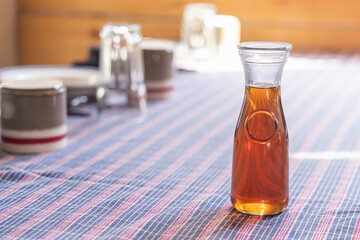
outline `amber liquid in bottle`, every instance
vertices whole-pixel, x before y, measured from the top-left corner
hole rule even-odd
[[[280,87],[258,86],[246,86],[245,92],[245,96],[242,108],[235,132],[234,143],[233,163],[231,199],[234,206],[238,211],[251,214],[260,215],[264,215],[275,214],[283,211],[286,207],[288,203],[288,137],[286,125],[281,103],[280,92]]]

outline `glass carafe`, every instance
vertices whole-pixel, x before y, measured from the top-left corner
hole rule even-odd
[[[245,93],[242,107],[236,127],[234,141],[231,198],[234,207],[240,212],[257,215],[268,215],[282,212],[287,206],[289,197],[288,148],[288,134],[280,96],[280,84],[284,66],[292,48],[291,44],[276,42],[243,42],[238,46],[245,73]]]

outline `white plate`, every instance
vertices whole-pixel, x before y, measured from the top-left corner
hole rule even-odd
[[[100,74],[97,69],[85,68],[81,68],[57,66],[46,66],[21,66],[11,67],[0,69],[0,82],[7,81],[25,80],[44,79],[57,79],[62,81],[66,87],[68,91],[68,100],[79,96],[83,96],[94,97],[96,93],[96,88],[102,83],[102,79]]]
[[[98,70],[89,68],[61,67],[63,66],[19,66],[15,67],[11,67],[0,69],[0,82],[7,80],[15,80],[38,79],[42,79],[47,78],[58,79],[62,81],[68,87],[90,87],[98,86],[101,81],[101,76]]]

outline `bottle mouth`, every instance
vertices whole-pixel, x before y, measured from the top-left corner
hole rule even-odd
[[[288,43],[278,42],[271,42],[257,41],[254,41],[250,42],[243,42],[239,44],[238,43],[238,47],[239,51],[264,51],[269,52],[276,51],[274,52],[283,51],[291,51],[292,49],[292,45]]]
[[[241,59],[243,62],[254,63],[261,63],[265,64],[282,63],[286,61],[292,48],[292,45],[288,43],[278,42],[265,42],[261,41],[257,42],[256,41],[252,42],[245,42],[238,44],[238,48]]]

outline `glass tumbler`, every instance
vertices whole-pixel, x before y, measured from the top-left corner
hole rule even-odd
[[[280,83],[284,66],[292,48],[291,44],[275,42],[245,42],[238,45],[245,75],[245,93],[242,107],[235,131],[234,143],[232,177],[231,200],[235,208],[240,212],[257,215],[268,215],[282,212],[287,206],[289,197],[288,148],[288,134],[280,96]]]
[[[124,105],[129,105],[138,108],[141,117],[145,116],[147,108],[146,97],[146,88],[144,82],[144,71],[142,50],[140,45],[142,39],[140,26],[136,24],[110,23],[104,25],[100,33],[101,42],[100,47],[100,69],[104,78],[105,84],[105,104],[109,106]]]
[[[184,11],[182,20],[181,33],[181,41],[185,52],[187,52],[188,56],[196,60],[204,60],[208,59],[216,54],[216,38],[214,26],[212,24],[212,19],[216,14],[217,9],[215,5],[208,3],[192,3],[186,5]]]

